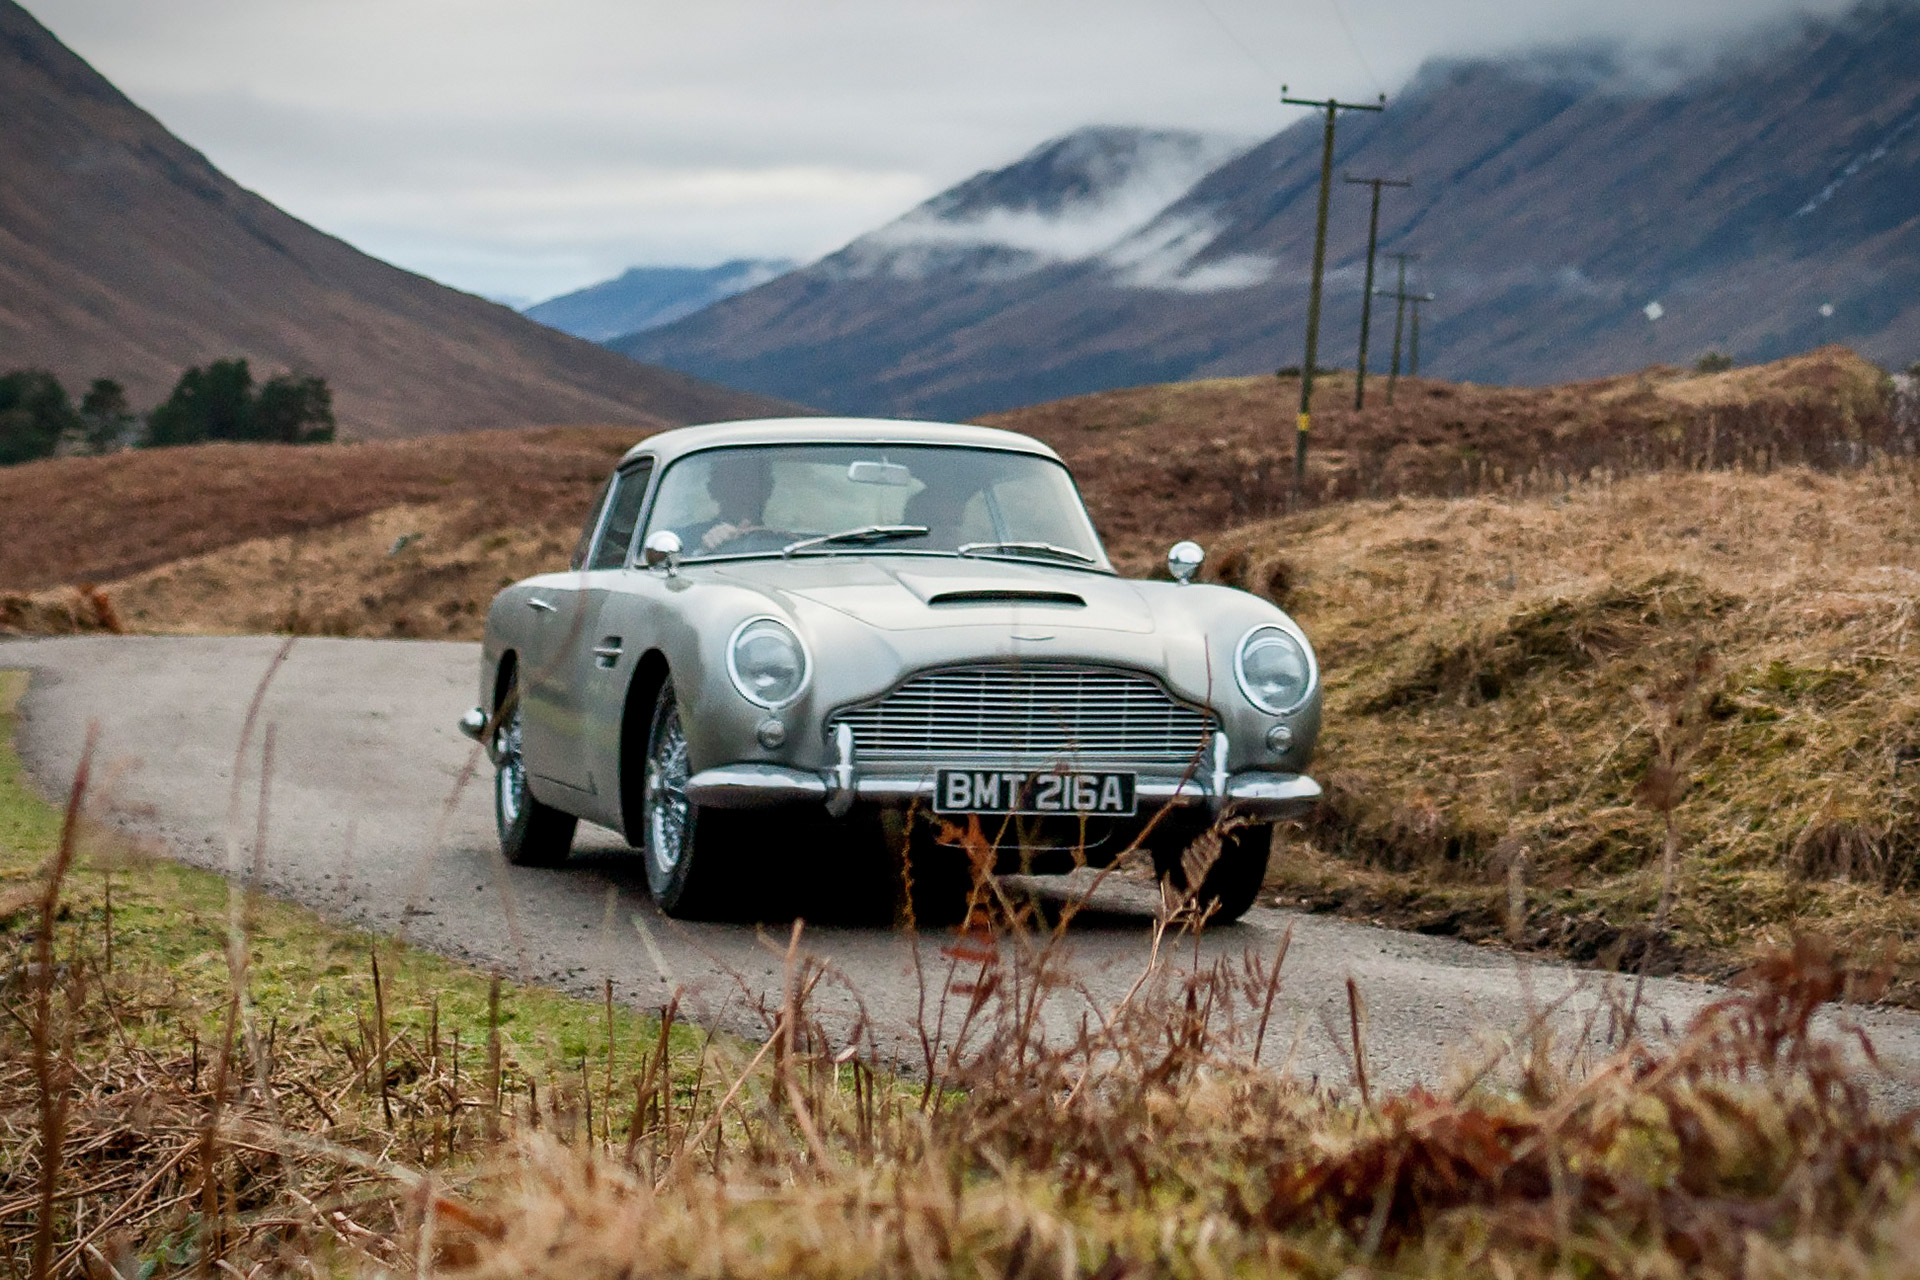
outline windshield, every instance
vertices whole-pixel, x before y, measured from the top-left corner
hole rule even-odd
[[[716,449],[681,458],[662,475],[647,531],[671,530],[681,539],[684,560],[729,556],[906,553],[1010,557],[1107,568],[1106,560],[1066,468],[1040,456],[1004,451],[918,445],[800,444]]]

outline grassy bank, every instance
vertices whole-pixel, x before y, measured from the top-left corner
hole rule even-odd
[[[1330,798],[1279,867],[1283,897],[1394,923],[1635,967],[1649,948],[1654,970],[1727,971],[1807,930],[1894,950],[1905,1001],[1920,993],[1920,738],[1920,469],[1903,463],[1850,472],[1667,473],[1585,484],[1552,497],[1362,502],[1237,532],[1215,560],[1226,576],[1274,595],[1295,611],[1320,647],[1328,683],[1327,732],[1317,762]],[[1666,871],[1670,836],[1677,853],[1669,892]]]
[[[535,1123],[594,1131],[604,1141],[624,1141],[639,1078],[652,1071],[663,1093],[691,1090],[703,1057],[736,1060],[738,1050],[677,1025],[662,1055],[659,1019],[518,984],[332,922],[294,905],[248,895],[220,877],[142,853],[83,817],[63,835],[63,815],[30,789],[11,745],[13,709],[26,677],[0,670],[0,943],[9,1018],[0,1031],[0,1251],[14,1275],[25,1273],[38,1220],[46,1069],[66,1112],[54,1226],[61,1274],[92,1274],[82,1242],[136,1265],[121,1274],[202,1270],[218,1256],[259,1261],[312,1255],[328,1266],[396,1265],[407,1192],[425,1173],[457,1183],[493,1156],[499,1132]],[[44,962],[51,962],[47,1026],[35,1019]],[[36,946],[46,919],[53,924],[44,961]]]

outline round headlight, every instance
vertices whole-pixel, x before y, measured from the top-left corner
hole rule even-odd
[[[1254,628],[1242,639],[1236,657],[1236,673],[1241,690],[1256,707],[1273,714],[1285,713],[1299,706],[1310,692],[1314,677],[1311,658],[1303,646],[1285,630],[1276,626],[1267,625]]]
[[[738,691],[751,702],[769,709],[776,709],[791,703],[802,691],[809,673],[808,657],[799,639],[787,626],[772,618],[749,619],[737,629],[729,643],[727,657],[729,675]]]

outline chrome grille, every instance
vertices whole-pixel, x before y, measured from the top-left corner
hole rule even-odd
[[[1104,668],[1024,665],[945,668],[914,677],[873,702],[845,709],[830,719],[829,732],[841,723],[851,727],[858,757],[937,760],[984,756],[1003,757],[1062,756],[1183,766],[1199,757],[1214,723],[1207,713],[1176,701],[1154,680],[1144,674]]]

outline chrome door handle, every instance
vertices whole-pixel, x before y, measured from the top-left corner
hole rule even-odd
[[[620,637],[607,637],[602,643],[594,647],[593,652],[597,660],[597,665],[603,668],[612,668],[616,666],[622,653],[622,642]]]
[[[529,597],[525,602],[527,607],[541,613],[556,613],[556,606],[545,600],[535,597]]]

